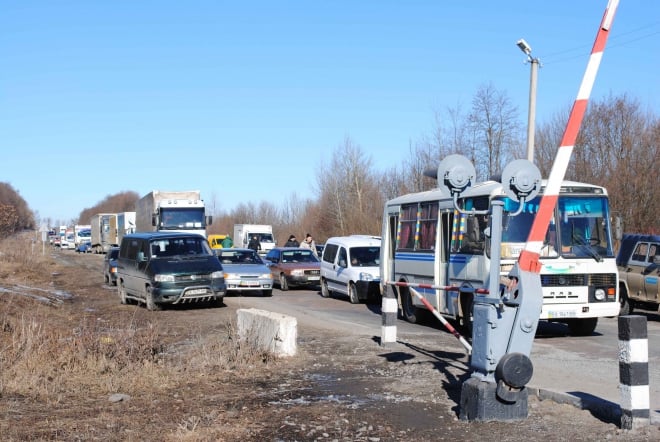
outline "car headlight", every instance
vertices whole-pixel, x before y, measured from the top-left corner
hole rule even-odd
[[[363,281],[369,281],[373,280],[373,275],[372,275],[369,273],[365,272],[361,272],[359,275],[359,279]]]
[[[596,300],[600,301],[604,301],[606,296],[606,293],[604,289],[600,288],[598,289],[596,289],[594,295]]]
[[[212,272],[211,275],[210,275],[212,279],[219,279],[224,277],[224,272],[222,271],[216,271]]]
[[[240,277],[236,274],[226,273],[224,273],[224,278],[227,279],[237,279]]]
[[[168,274],[156,274],[154,278],[156,282],[174,282],[175,280],[174,275]]]
[[[302,276],[304,275],[304,271],[301,269],[295,269],[291,271],[291,275],[294,276]]]
[[[259,275],[259,278],[262,279],[270,279],[272,278],[272,274],[270,273],[266,273]]]

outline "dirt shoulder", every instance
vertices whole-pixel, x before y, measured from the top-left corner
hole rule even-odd
[[[440,351],[430,342],[399,343],[383,348],[371,337],[346,335],[306,323],[299,323],[298,356],[276,360],[260,354],[247,355],[236,343],[232,329],[238,304],[230,297],[223,308],[197,306],[149,312],[141,306],[121,306],[113,289],[102,285],[101,257],[82,256],[58,251],[47,275],[25,277],[23,273],[0,267],[4,291],[0,292],[1,319],[0,363],[6,364],[12,340],[17,338],[21,315],[38,318],[39,327],[58,329],[58,339],[81,340],[80,351],[91,351],[98,346],[103,357],[85,367],[73,367],[79,359],[53,354],[42,363],[52,365],[49,369],[30,367],[24,359],[16,360],[39,375],[24,377],[36,386],[20,385],[5,377],[10,367],[3,365],[0,381],[0,430],[3,440],[228,440],[301,440],[389,441],[394,440],[485,440],[495,437],[501,440],[657,440],[660,435],[656,426],[633,432],[619,430],[615,423],[607,422],[573,406],[530,397],[528,418],[517,422],[467,422],[457,419],[461,384],[467,375],[467,359],[452,349]],[[150,349],[143,355],[131,355],[130,350]],[[20,291],[40,293],[41,297],[20,295]],[[103,344],[112,348],[112,352],[103,349]]]

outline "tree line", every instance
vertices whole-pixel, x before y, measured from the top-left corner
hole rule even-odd
[[[400,162],[384,170],[378,170],[359,144],[348,136],[338,145],[327,162],[321,161],[316,168],[319,172],[313,185],[313,196],[302,197],[295,193],[278,203],[266,201],[242,203],[229,210],[218,210],[217,195],[205,195],[208,211],[215,217],[208,233],[232,233],[235,223],[272,224],[279,243],[283,243],[289,234],[301,235],[310,232],[319,243],[332,236],[360,233],[380,235],[383,209],[386,201],[403,194],[428,190],[437,186],[436,181],[425,176],[423,171],[437,166],[441,159],[450,154],[462,154],[474,163],[478,182],[498,175],[509,161],[526,157],[526,129],[520,122],[519,112],[504,92],[498,90],[490,83],[479,87],[468,107],[454,106],[435,112],[435,128],[432,133],[410,142]],[[590,103],[580,130],[565,179],[600,185],[608,189],[613,216],[621,216],[624,231],[629,232],[660,234],[660,176],[657,172],[660,140],[660,120],[656,114],[644,108],[638,100],[625,94],[611,95]],[[536,127],[534,159],[544,178],[548,177],[571,110],[567,107]],[[34,225],[34,218],[20,196],[6,182],[0,185],[0,229],[16,229]],[[132,211],[139,196],[136,192],[124,191],[107,197],[96,205],[82,210],[76,222],[86,224],[94,213]]]

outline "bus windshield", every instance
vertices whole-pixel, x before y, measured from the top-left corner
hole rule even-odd
[[[607,198],[603,196],[560,196],[557,205],[554,215],[550,221],[541,253],[541,257],[556,257],[561,256],[566,258],[589,257],[599,260],[603,257],[613,257],[609,231],[609,215]],[[541,197],[538,197],[526,203],[519,215],[515,216],[509,215],[518,209],[518,203],[504,197],[504,215],[502,239],[502,258],[518,258],[523,246],[526,241],[535,216],[538,211]]]

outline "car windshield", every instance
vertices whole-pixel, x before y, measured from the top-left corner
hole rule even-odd
[[[290,251],[282,251],[282,263],[310,263],[319,262],[318,260],[311,250],[294,250]]]
[[[220,257],[222,264],[263,264],[261,259],[256,252],[251,250],[239,251],[230,250],[221,252]]]
[[[213,254],[206,240],[201,237],[183,237],[181,238],[170,238],[154,240],[150,242],[150,248],[152,257],[166,257],[186,255],[206,255]]]
[[[350,248],[350,253],[351,265],[355,267],[371,267],[378,266],[380,261],[380,247],[376,246],[366,246],[364,247],[354,247]]]

